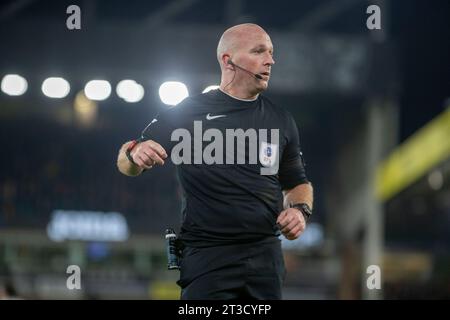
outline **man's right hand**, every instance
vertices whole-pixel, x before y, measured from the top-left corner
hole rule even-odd
[[[161,145],[156,142],[152,140],[147,140],[136,145],[130,153],[131,156],[136,165],[143,169],[151,169],[155,164],[164,165],[164,161],[167,157],[167,154],[165,150]]]

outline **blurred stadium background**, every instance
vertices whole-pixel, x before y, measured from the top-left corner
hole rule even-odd
[[[192,96],[221,81],[214,50],[221,33],[234,23],[255,22],[267,29],[274,42],[276,63],[267,95],[290,111],[297,120],[310,179],[315,187],[315,214],[305,234],[295,242],[283,242],[288,273],[284,295],[286,299],[409,299],[450,298],[450,1],[379,1],[347,0],[267,1],[245,0],[214,1],[198,0],[112,0],[60,1],[38,0],[5,1],[0,2],[0,77],[3,85],[0,94],[0,143],[2,150],[0,173],[0,297],[36,299],[176,299],[179,293],[175,283],[179,272],[166,270],[164,231],[166,227],[179,228],[180,215],[179,192],[174,166],[170,164],[133,179],[121,175],[116,169],[116,155],[121,143],[136,137],[158,111],[167,108],[158,93],[164,81],[182,81]],[[373,3],[381,8],[382,30],[368,30],[366,8]],[[74,264],[81,266],[81,290],[66,289],[67,267]],[[381,266],[381,290],[369,290],[366,285],[368,265]],[[81,30],[68,30],[66,7],[75,4],[81,9]]]

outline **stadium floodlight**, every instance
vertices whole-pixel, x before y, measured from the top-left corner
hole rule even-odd
[[[181,82],[169,81],[162,84],[159,89],[159,95],[162,102],[168,105],[174,106],[176,105],[189,96],[188,90],[185,84]]]
[[[48,97],[53,98],[62,98],[66,97],[69,93],[70,91],[70,87],[69,83],[65,79],[58,77],[50,77],[45,80],[42,84],[41,89],[44,94]]]
[[[126,102],[133,103],[139,102],[143,97],[145,92],[143,86],[136,82],[137,81],[126,79],[128,80],[123,80],[118,83],[116,87],[116,92],[118,96],[126,101]]]
[[[84,90],[86,97],[92,100],[96,100],[99,101],[107,99],[110,95],[111,93],[111,86],[109,82],[105,80],[90,80],[86,85],[84,89]]]
[[[215,90],[219,88],[219,85],[211,85],[207,87],[202,91],[202,93],[206,93],[212,90]]]
[[[1,82],[1,90],[6,94],[12,96],[19,96],[25,93],[28,87],[28,83],[27,83],[26,79],[19,75],[15,74],[9,74],[4,76]]]

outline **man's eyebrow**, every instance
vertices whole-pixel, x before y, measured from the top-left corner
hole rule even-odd
[[[261,48],[266,49],[270,50],[268,51],[273,51],[273,47],[267,47],[267,46],[263,44],[260,44],[255,46],[250,50],[263,49]]]

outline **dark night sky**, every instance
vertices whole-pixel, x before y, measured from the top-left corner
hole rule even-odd
[[[392,37],[397,40],[399,48],[401,79],[403,86],[401,97],[401,129],[400,136],[402,140],[410,135],[446,108],[444,101],[450,97],[450,1],[428,1],[418,0],[409,2],[401,1],[393,1],[392,14]]]

